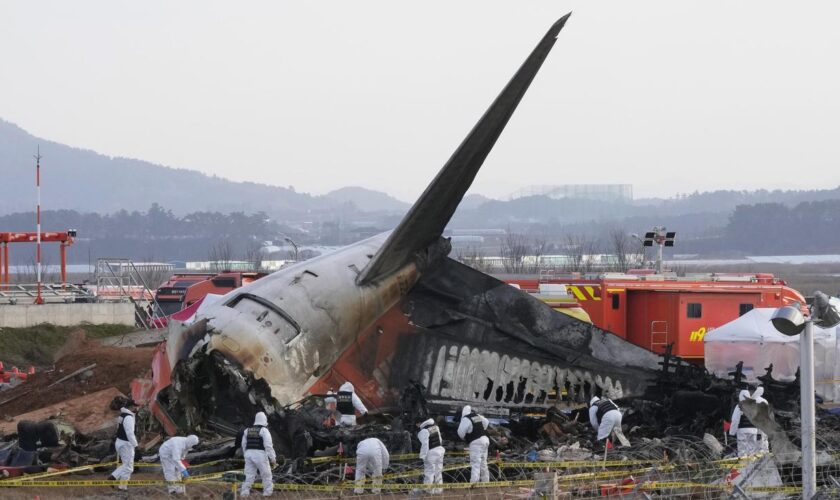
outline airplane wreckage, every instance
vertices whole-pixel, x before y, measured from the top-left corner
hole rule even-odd
[[[638,426],[653,426],[650,420],[659,419],[659,428],[677,422],[699,433],[730,409],[736,383],[719,381],[697,367],[676,358],[654,354],[605,331],[561,313],[509,285],[449,258],[450,245],[442,232],[551,49],[570,15],[565,15],[552,26],[395,229],[331,253],[290,266],[231,292],[198,314],[193,324],[173,331],[155,359],[156,392],[150,410],[168,433],[203,430],[230,435],[251,422],[258,410],[267,413],[277,449],[287,456],[303,456],[369,432],[392,437],[396,449],[411,449],[407,430],[418,415],[450,415],[466,403],[491,416],[504,417],[528,411],[551,411],[552,407],[580,408],[594,395],[636,400]],[[322,429],[323,410],[319,396],[347,381],[353,383],[359,396],[374,410],[360,430]],[[633,409],[624,420],[633,425]]]

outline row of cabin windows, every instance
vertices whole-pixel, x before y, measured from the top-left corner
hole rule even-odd
[[[687,303],[687,318],[702,318],[702,303]],[[754,308],[753,304],[749,303],[739,304],[739,316],[742,316]],[[612,294],[612,309],[616,310],[620,308],[620,296],[617,294]]]

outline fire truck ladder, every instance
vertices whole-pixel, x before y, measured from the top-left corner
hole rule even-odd
[[[142,275],[135,266],[132,260],[125,258],[101,258],[96,261],[95,276],[99,300],[106,300],[113,299],[130,301],[134,306],[137,325],[147,330],[151,328],[155,315],[160,309],[153,292],[148,286]],[[114,295],[100,293],[105,290],[114,290],[118,293]]]
[[[668,344],[668,322],[660,320],[658,321],[651,321],[650,338],[650,350],[653,352],[663,352]],[[659,347],[659,350],[655,349]]]

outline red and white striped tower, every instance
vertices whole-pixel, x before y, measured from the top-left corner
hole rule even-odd
[[[37,288],[37,296],[34,304],[43,304],[43,299],[41,293],[41,289],[42,285],[41,280],[41,207],[40,203],[41,199],[40,188],[40,152],[38,146],[38,151],[35,157],[36,159],[36,185],[37,197],[36,220],[37,229],[36,252],[36,266]]]

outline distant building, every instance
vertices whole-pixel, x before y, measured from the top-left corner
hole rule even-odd
[[[572,198],[573,199],[585,199],[607,201],[625,201],[629,202],[633,200],[633,189],[631,184],[565,184],[561,185],[534,185],[525,187],[513,193],[509,197],[510,200],[532,196],[545,196],[554,199]]]
[[[229,261],[187,261],[185,266],[187,271],[196,272],[210,272],[233,271],[251,271],[255,267],[252,262],[231,260]]]

